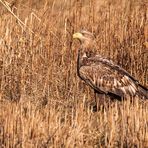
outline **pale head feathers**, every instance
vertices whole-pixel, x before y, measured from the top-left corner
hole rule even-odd
[[[82,31],[74,33],[73,36],[74,39],[78,39],[80,41],[81,47],[82,48],[87,50],[91,50],[90,49],[92,50],[94,47],[93,48],[94,44],[94,40],[95,38],[93,34],[93,33],[83,30]]]
[[[95,37],[94,37],[93,33],[83,30],[79,31],[81,32],[77,32],[73,34],[73,38],[76,39],[80,40],[82,43],[83,41],[88,39],[88,40],[92,39],[90,40],[94,40]]]

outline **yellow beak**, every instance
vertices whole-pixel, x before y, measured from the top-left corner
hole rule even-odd
[[[73,36],[74,39],[80,39],[84,36],[80,33],[78,32],[76,33],[74,33]]]

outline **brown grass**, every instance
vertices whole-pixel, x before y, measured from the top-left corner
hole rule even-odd
[[[133,104],[129,100],[122,102],[116,102],[107,109],[94,113],[86,106],[86,102],[93,98],[91,90],[80,81],[76,74],[76,57],[78,44],[72,40],[72,34],[77,31],[83,28],[95,33],[97,45],[97,52],[111,59],[116,63],[122,66],[142,83],[143,85],[148,86],[148,51],[145,45],[147,38],[146,28],[148,18],[147,14],[148,8],[146,1],[136,0],[120,0],[116,1],[104,0],[67,0],[69,1],[61,0],[31,0],[26,1],[22,0],[6,1],[10,3],[0,0],[0,94],[0,147],[68,147],[142,147],[148,147],[148,105],[146,101],[142,103],[137,99]]]

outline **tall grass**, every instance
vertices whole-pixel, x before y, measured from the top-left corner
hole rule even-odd
[[[93,113],[87,103],[89,100],[93,100],[93,94],[91,90],[80,81],[76,74],[76,59],[78,43],[72,41],[72,34],[82,28],[92,32],[96,35],[97,52],[111,59],[124,68],[140,81],[143,85],[148,87],[148,50],[146,44],[148,38],[146,33],[148,16],[147,15],[148,9],[146,1],[136,0],[121,0],[117,1],[101,0],[83,0],[85,1],[77,0],[61,0],[57,1],[53,0],[31,1],[15,0],[10,2],[0,1],[0,95],[0,147],[148,147],[148,106],[147,102],[142,102],[136,97],[134,104],[129,100],[122,102],[116,102],[107,109]]]

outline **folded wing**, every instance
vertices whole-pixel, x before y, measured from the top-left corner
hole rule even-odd
[[[127,95],[134,96],[136,95],[139,89],[139,82],[135,79],[126,71],[117,65],[113,64],[113,62],[99,56],[94,56],[96,57],[87,58],[83,59],[82,62],[83,63],[79,69],[79,74],[81,78],[82,79],[90,86],[95,90],[99,92],[100,93],[110,94],[114,94],[118,96],[123,97]]]

